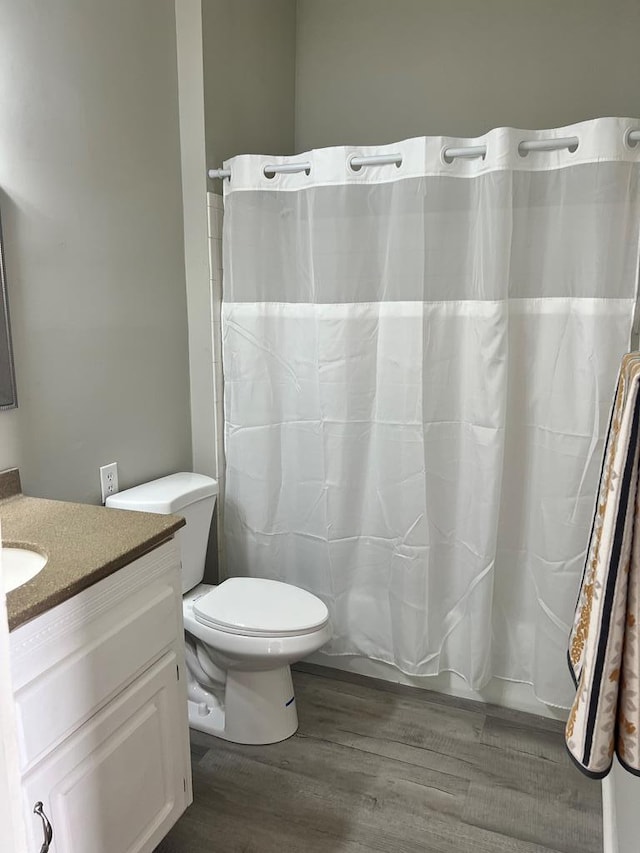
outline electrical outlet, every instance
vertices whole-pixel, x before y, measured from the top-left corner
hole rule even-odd
[[[99,468],[100,476],[101,491],[102,499],[102,503],[105,504],[107,497],[118,492],[118,478],[117,463],[114,462]]]

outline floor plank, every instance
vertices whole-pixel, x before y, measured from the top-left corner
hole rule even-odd
[[[294,676],[300,723],[298,734],[285,742],[265,747],[239,746],[192,731],[194,802],[155,853],[342,853],[575,853],[601,853],[600,785],[582,777],[566,758],[559,723],[518,713],[405,688],[391,691],[364,679],[355,681],[298,671]]]

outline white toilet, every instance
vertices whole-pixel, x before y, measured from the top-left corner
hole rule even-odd
[[[284,740],[296,732],[298,721],[290,669],[290,664],[316,651],[331,638],[328,610],[322,601],[308,592],[292,585],[270,580],[253,578],[231,578],[216,586],[202,584],[209,531],[218,490],[217,481],[205,476],[191,473],[177,473],[110,496],[106,502],[107,507],[159,513],[175,513],[185,517],[187,524],[178,534],[182,558],[183,608],[188,678],[189,718],[191,727],[237,743],[266,744]]]

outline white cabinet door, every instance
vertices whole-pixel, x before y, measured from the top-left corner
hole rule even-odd
[[[41,820],[32,813],[34,803],[41,801],[54,830],[51,853],[146,853],[153,850],[188,804],[181,731],[184,695],[178,682],[177,655],[171,650],[105,708],[87,722],[23,778],[23,787],[31,834],[31,849],[38,852],[43,837]]]

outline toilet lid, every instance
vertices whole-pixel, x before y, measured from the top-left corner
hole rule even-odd
[[[251,578],[230,578],[194,602],[193,611],[197,621],[222,631],[250,636],[282,636],[311,633],[326,624],[328,620],[328,611],[324,603],[314,595],[293,585],[265,579]]]

